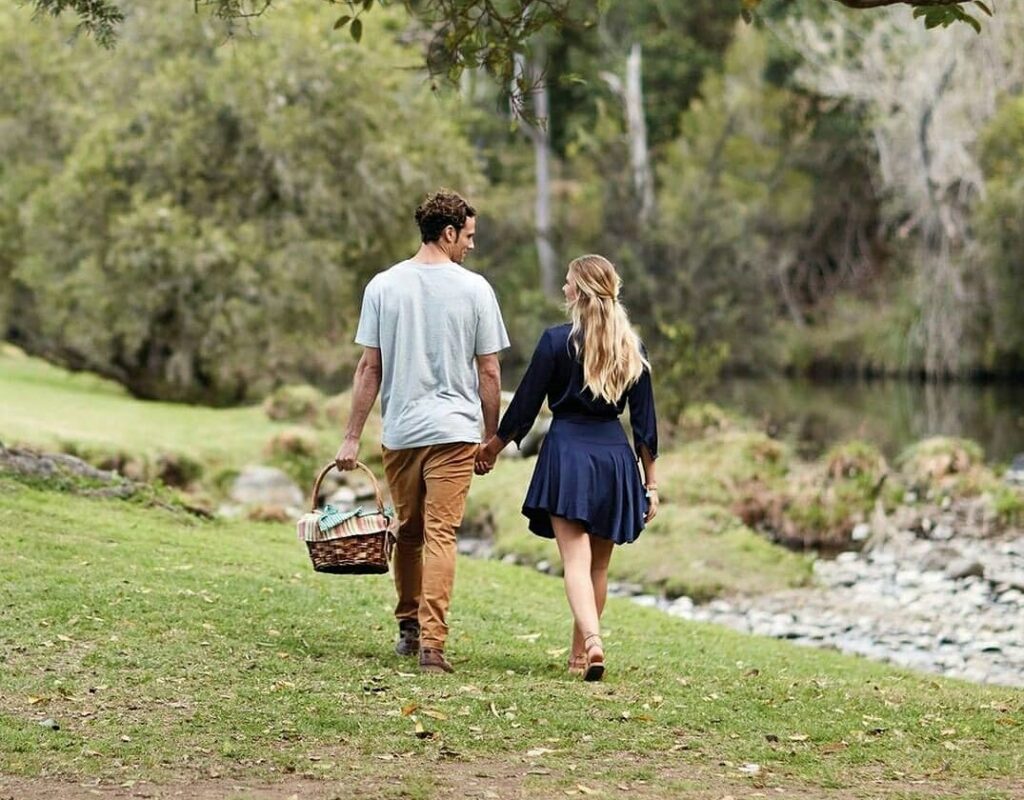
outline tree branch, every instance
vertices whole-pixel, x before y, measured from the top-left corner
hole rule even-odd
[[[902,4],[918,7],[932,7],[955,6],[962,5],[962,1],[960,2],[949,0],[834,0],[850,8],[863,10]]]

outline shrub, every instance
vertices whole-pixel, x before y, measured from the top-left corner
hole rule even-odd
[[[317,432],[307,427],[295,426],[284,430],[274,435],[268,442],[265,448],[265,454],[271,464],[280,468],[302,487],[311,486],[318,470],[326,460]]]
[[[263,410],[271,420],[297,423],[316,424],[319,418],[324,400],[323,394],[313,386],[304,385],[288,385],[280,387],[268,396],[263,403]]]

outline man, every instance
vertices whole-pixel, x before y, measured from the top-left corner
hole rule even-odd
[[[428,196],[415,212],[423,243],[415,255],[375,276],[365,288],[356,342],[365,348],[355,373],[352,411],[344,440],[335,458],[339,470],[355,469],[362,429],[379,389],[382,393],[384,469],[400,522],[393,567],[398,600],[395,613],[400,633],[394,650],[400,655],[418,654],[421,671],[453,672],[444,652],[448,629],[446,621],[454,579],[456,552],[456,529],[461,523],[482,436],[486,442],[497,429],[500,403],[500,368],[496,354],[510,345],[494,292],[484,278],[460,266],[468,253],[474,249],[475,211],[460,195],[444,189]]]

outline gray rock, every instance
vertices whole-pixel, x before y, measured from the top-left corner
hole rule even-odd
[[[1020,485],[1024,486],[1024,453],[1014,456],[1009,468],[1005,474],[1004,478],[1006,482],[1012,485]]]
[[[872,530],[870,525],[862,522],[855,525],[851,533],[851,539],[855,542],[862,542],[867,540],[871,536]]]
[[[984,566],[976,560],[968,558],[958,558],[950,563],[946,569],[946,573],[951,579],[958,580],[974,577],[984,577]]]
[[[326,502],[343,509],[349,509],[354,506],[357,498],[354,490],[347,486],[342,486],[338,488],[326,498]]]
[[[940,522],[930,531],[929,536],[932,540],[941,541],[948,541],[955,536],[955,531],[952,526],[943,522]]]
[[[921,568],[926,571],[941,572],[945,572],[950,566],[954,562],[963,558],[961,554],[957,549],[946,546],[938,546],[929,550],[919,563]]]
[[[55,731],[60,730],[60,725],[56,721],[51,718],[48,718],[38,722],[39,726]]]
[[[243,505],[273,505],[287,507],[304,507],[307,501],[303,493],[287,474],[276,468],[264,466],[247,466],[237,477],[230,491],[230,500]]]

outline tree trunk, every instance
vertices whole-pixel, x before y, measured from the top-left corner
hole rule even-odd
[[[646,124],[643,103],[642,68],[642,52],[640,43],[634,43],[627,58],[624,97],[632,174],[636,197],[639,204],[638,219],[641,230],[647,226],[653,218],[655,207],[655,197],[647,138]]]
[[[543,49],[538,49],[534,62],[529,65],[521,54],[516,56],[516,76],[520,86],[514,87],[513,114],[532,141],[534,152],[536,193],[534,211],[535,237],[539,270],[540,288],[545,296],[553,297],[557,295],[558,275],[557,258],[552,239],[552,222],[551,153],[549,127],[549,96],[543,72],[545,58]],[[530,85],[529,91],[533,102],[533,119],[525,120],[515,104],[515,92],[519,91],[527,77]]]

